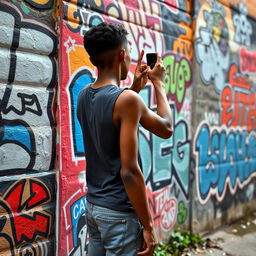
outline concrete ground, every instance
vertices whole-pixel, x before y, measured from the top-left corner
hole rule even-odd
[[[251,215],[247,216],[243,219],[242,219],[231,225],[221,227],[221,228],[206,235],[205,238],[208,238],[207,245],[208,243],[209,247],[195,250],[184,255],[193,256],[195,255],[200,256],[200,255],[205,256],[256,256],[256,212]]]

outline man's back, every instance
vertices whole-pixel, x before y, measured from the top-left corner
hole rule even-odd
[[[87,183],[89,191],[87,195],[86,219],[90,241],[88,249],[89,255],[95,256],[118,255],[133,256],[140,255],[151,256],[156,245],[153,228],[153,224],[148,203],[145,184],[138,157],[138,127],[139,123],[147,130],[162,138],[169,138],[172,134],[172,115],[162,82],[164,74],[164,68],[161,58],[157,53],[157,60],[153,69],[142,63],[144,51],[140,55],[134,74],[134,80],[130,90],[119,89],[120,82],[127,78],[131,61],[130,48],[127,36],[127,32],[124,27],[104,22],[96,26],[91,27],[84,35],[84,45],[93,65],[97,67],[97,78],[93,85],[81,92],[78,102],[78,117],[83,131],[87,168],[86,166]],[[145,86],[149,77],[154,87],[157,104],[157,114],[149,109],[138,94]]]
[[[107,207],[114,210],[127,211],[133,211],[133,208],[129,200],[120,175],[121,164],[120,159],[120,143],[119,139],[120,135],[120,129],[113,123],[113,112],[116,100],[123,90],[114,85],[110,84],[96,89],[90,86],[81,91],[78,101],[77,114],[84,136],[83,140],[84,144],[87,163],[86,172],[86,176],[88,188],[87,200],[92,203],[100,206]]]

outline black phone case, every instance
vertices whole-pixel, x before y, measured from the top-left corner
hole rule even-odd
[[[153,69],[157,60],[157,54],[155,53],[148,53],[147,55],[146,53],[147,65],[150,66],[151,69]]]

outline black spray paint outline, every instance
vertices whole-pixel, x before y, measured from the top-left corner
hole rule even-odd
[[[54,96],[53,89],[57,82],[57,65],[55,61],[54,57],[56,53],[57,45],[57,39],[56,35],[49,30],[37,24],[34,24],[28,21],[24,20],[21,13],[11,6],[0,2],[0,9],[4,12],[8,13],[14,17],[15,21],[15,25],[14,27],[12,41],[10,49],[11,53],[10,63],[10,67],[6,89],[2,98],[0,101],[0,114],[3,109],[6,109],[11,93],[12,89],[12,83],[14,82],[16,67],[16,61],[17,57],[16,55],[16,51],[19,46],[20,35],[20,31],[21,27],[28,28],[39,31],[47,35],[52,39],[53,43],[53,50],[48,56],[51,62],[52,62],[53,72],[51,80],[47,88],[49,92],[49,98],[47,106],[47,112],[52,132],[52,155],[50,164],[49,169],[53,169],[54,167],[56,152],[56,128],[54,127],[56,123],[53,116],[52,109],[53,100]],[[34,164],[28,167],[31,168],[35,165]],[[1,118],[0,123],[1,125]]]

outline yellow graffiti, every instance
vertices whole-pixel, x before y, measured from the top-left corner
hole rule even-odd
[[[220,40],[221,35],[221,31],[219,27],[215,26],[212,27],[214,36],[216,41],[219,42]]]
[[[101,0],[96,0],[94,1],[97,6],[100,7],[102,3],[101,4]]]
[[[25,0],[25,2],[26,2],[32,6],[38,9],[49,9],[53,7],[54,0]]]
[[[34,0],[32,1],[40,5],[44,5],[51,1],[52,0]]]

